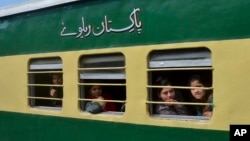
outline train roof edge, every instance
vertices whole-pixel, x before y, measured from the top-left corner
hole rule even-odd
[[[47,0],[28,0],[30,1],[23,2],[8,6],[2,7],[0,7],[0,17],[2,17],[9,16],[26,12],[37,10],[50,7],[55,6],[62,4],[71,3],[69,2],[81,1],[79,0]]]

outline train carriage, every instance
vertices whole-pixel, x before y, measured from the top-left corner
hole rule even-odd
[[[250,54],[250,28],[249,11],[250,1],[237,1],[229,0],[205,1],[188,0],[184,1],[166,0],[57,0],[50,1],[42,0],[40,1],[30,1],[0,9],[0,135],[0,139],[4,141],[21,140],[31,141],[36,140],[42,141],[55,140],[87,140],[91,141],[100,140],[108,140],[112,141],[121,140],[143,141],[160,140],[224,141],[229,140],[229,133],[230,125],[237,124],[250,124],[250,119],[248,85],[250,81],[249,70]],[[212,117],[191,115],[159,115],[155,110],[156,105],[169,103],[159,101],[155,90],[162,87],[156,84],[158,77],[167,77],[173,81],[173,87],[182,93],[184,101],[172,103],[189,106],[200,105],[209,105],[213,107]],[[88,96],[88,88],[93,85],[100,85],[106,93],[110,94],[111,100],[96,99],[97,102],[113,102],[117,109],[94,114],[86,111],[86,103],[91,100]],[[214,101],[210,103],[198,103],[190,101],[190,91],[192,87],[188,86],[188,80],[194,73],[203,76],[208,84],[203,89],[208,90],[212,93]],[[50,88],[59,88],[62,94],[61,98],[50,97],[49,92]],[[56,73],[62,76],[63,84],[52,84],[51,75]],[[61,104],[50,105],[54,102]]]

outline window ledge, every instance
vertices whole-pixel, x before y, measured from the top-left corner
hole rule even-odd
[[[169,119],[182,120],[193,121],[191,120],[196,121],[201,120],[206,121],[211,119],[211,117],[201,116],[191,116],[177,115],[163,115],[153,114],[155,115],[151,115],[151,117],[156,118],[162,118]]]
[[[58,111],[62,110],[62,107],[55,107],[41,106],[33,106],[32,108],[42,109],[47,110],[54,110]]]

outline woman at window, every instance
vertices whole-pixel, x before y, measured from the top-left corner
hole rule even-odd
[[[191,91],[191,96],[192,102],[207,103],[213,104],[213,98],[211,93],[202,88],[206,87],[205,86],[204,79],[203,81],[199,75],[194,75],[190,78],[189,82],[189,86],[191,87],[195,87],[197,88],[193,88],[189,91]],[[199,116],[212,116],[213,107],[210,105],[206,106],[200,105],[198,105],[193,107],[194,110],[196,115]]]
[[[157,80],[158,86],[166,86],[166,87],[158,89],[158,91],[157,93],[160,100],[160,101],[165,102],[180,102],[182,101],[182,97],[180,93],[178,91],[173,88],[171,88],[172,84],[169,82],[167,78],[163,78],[159,77]],[[157,104],[156,108],[156,112],[157,114],[172,115],[188,115],[188,112],[185,106],[184,105],[167,103],[165,104]]]

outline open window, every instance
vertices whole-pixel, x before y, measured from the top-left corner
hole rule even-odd
[[[125,59],[122,53],[113,53],[111,54],[86,55],[85,55],[80,58],[79,67],[79,88],[80,92],[79,99],[79,103],[81,110],[86,111],[86,104],[91,101],[94,102],[103,102],[106,104],[103,113],[116,113],[120,114],[125,111],[124,107],[126,99],[126,84],[125,63]],[[97,85],[101,87],[102,92],[96,96],[91,93],[92,86],[97,86]],[[100,100],[98,96],[102,97]]]
[[[50,109],[61,109],[62,105],[63,91],[63,87],[62,64],[62,60],[58,57],[54,57],[50,58],[41,58],[31,59],[28,66],[28,78],[29,82],[28,86],[29,90],[29,105],[32,107]],[[53,95],[51,95],[51,91],[53,91]]]
[[[201,88],[211,95],[212,95],[212,68],[211,53],[209,49],[204,47],[200,47],[198,48],[170,49],[166,50],[156,50],[151,52],[148,57],[148,101],[147,101],[149,112],[152,116],[161,117],[166,117],[186,119],[188,118],[193,119],[197,118],[202,119],[209,119],[209,117],[200,116],[196,116],[195,108],[198,107],[212,106],[214,103],[204,102],[194,102],[191,92],[192,87],[189,86],[189,81],[192,76],[195,75],[201,76],[206,81],[206,85]],[[165,114],[159,113],[159,109],[161,110],[165,108],[165,105],[170,105],[170,103],[167,103],[161,98],[160,93],[161,89],[165,87],[164,85],[160,85],[158,82],[161,78],[167,79],[171,84],[170,88],[175,90],[175,93],[178,93],[179,100],[171,105],[179,105],[184,106],[187,110],[187,114],[182,114],[177,112],[169,113]]]

